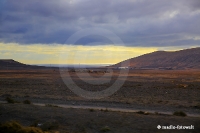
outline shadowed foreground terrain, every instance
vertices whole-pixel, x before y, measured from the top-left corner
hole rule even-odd
[[[0,121],[3,122],[11,120],[17,120],[25,126],[29,126],[35,123],[53,123],[58,126],[52,128],[51,124],[48,131],[70,132],[74,133],[85,132],[91,133],[100,132],[114,132],[112,133],[133,132],[164,132],[164,130],[158,130],[156,125],[183,125],[185,126],[194,125],[195,130],[169,130],[172,132],[199,132],[200,115],[200,74],[199,70],[130,70],[129,74],[125,82],[121,88],[111,96],[97,100],[91,100],[82,98],[71,92],[63,82],[58,69],[28,69],[26,70],[0,70],[0,100],[3,101],[8,97],[21,103],[8,104],[2,103],[0,105]],[[116,81],[119,71],[117,70],[113,70],[111,81],[107,83],[98,85],[92,85],[81,80],[77,75],[77,73],[85,75],[85,72],[69,72],[71,77],[77,85],[86,90],[94,91],[106,89]],[[138,113],[114,112],[107,110],[83,109],[74,109],[57,107],[56,104],[66,104],[66,105],[116,108],[139,110],[146,112],[147,113]],[[105,75],[100,71],[89,73],[91,77],[87,77],[88,80],[98,80],[94,79]],[[181,111],[187,114],[185,117],[169,115],[157,115],[161,112],[167,112],[172,115],[176,111]],[[23,100],[28,100],[33,103],[43,103],[48,106],[44,107],[33,105],[23,104]],[[159,112],[157,113],[149,113],[145,110],[151,110],[151,112]]]
[[[103,132],[118,133],[131,133],[136,132],[145,133],[150,132],[154,133],[165,132],[169,132],[169,130],[158,130],[156,125],[182,125],[187,126],[194,125],[196,130],[189,130],[189,132],[194,132],[198,133],[200,126],[199,122],[200,118],[186,117],[161,115],[151,114],[147,115],[136,113],[129,113],[115,112],[96,110],[72,109],[67,109],[56,107],[42,107],[33,105],[13,104],[0,104],[0,114],[1,112],[0,118],[1,122],[11,120],[15,120],[21,122],[24,126],[28,126],[32,125],[32,126],[36,123],[42,124],[46,124],[46,127],[41,127],[45,131],[49,131],[48,128],[49,128],[51,132],[60,131],[60,132],[79,133],[99,133]],[[180,130],[183,132],[188,132],[188,130]],[[171,130],[174,132],[181,132],[176,130]]]

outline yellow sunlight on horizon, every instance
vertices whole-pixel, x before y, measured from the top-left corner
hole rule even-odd
[[[153,52],[159,50],[159,47],[130,47],[124,46],[102,45],[94,46],[72,45],[50,44],[33,44],[25,45],[14,43],[0,43],[0,55],[1,59],[13,59],[20,62],[28,64],[82,64],[114,64],[127,59],[139,56],[144,54]],[[171,50],[175,49],[175,48],[171,48]]]

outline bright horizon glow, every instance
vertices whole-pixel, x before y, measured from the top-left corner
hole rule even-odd
[[[196,46],[190,47],[183,46],[173,47],[129,47],[125,46],[103,45],[93,46],[73,45],[69,45],[53,44],[49,45],[45,44],[37,44],[25,45],[14,43],[0,43],[0,47],[4,48],[0,50],[0,55],[1,59],[13,59],[22,63],[29,64],[63,64],[68,64],[72,65],[83,64],[93,65],[98,64],[114,64],[122,61],[128,59],[139,56],[145,54],[160,50],[170,51],[174,51],[188,48],[192,48]]]

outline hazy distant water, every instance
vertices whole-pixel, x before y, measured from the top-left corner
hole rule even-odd
[[[73,68],[89,68],[93,67],[91,68],[95,67],[99,67],[113,65],[111,64],[33,64],[39,66],[54,67],[66,67],[70,68],[68,67]]]

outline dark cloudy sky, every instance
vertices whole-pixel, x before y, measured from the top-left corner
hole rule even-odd
[[[18,45],[35,45],[40,44],[42,49],[42,44],[50,46],[54,44],[67,45],[67,41],[71,36],[79,31],[86,29],[96,30],[95,32],[103,36],[96,35],[95,33],[81,38],[71,45],[78,46],[113,45],[122,45],[125,47],[150,47],[154,48],[167,47],[192,47],[200,45],[200,0],[0,0],[0,39],[1,45],[12,46],[14,42]],[[109,34],[101,33],[103,30],[97,30],[99,29],[105,29],[119,37],[123,42],[123,44],[114,43],[108,38],[110,38]],[[85,32],[80,32],[79,35],[84,36]]]

